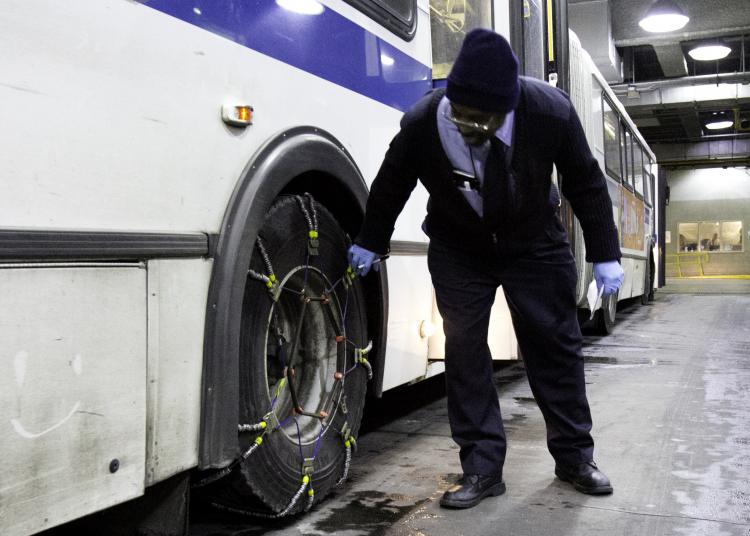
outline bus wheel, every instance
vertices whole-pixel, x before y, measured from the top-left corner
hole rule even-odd
[[[646,271],[646,282],[644,290],[644,293],[641,297],[641,303],[645,305],[654,300],[654,288],[653,288],[655,277],[655,265],[653,255],[649,255],[649,260]]]
[[[367,380],[372,375],[367,357],[368,345],[365,301],[361,282],[348,271],[347,254],[349,239],[329,212],[307,193],[303,196],[283,196],[276,201],[267,214],[255,245],[245,287],[242,317],[239,379],[240,401],[238,430],[239,456],[227,475],[206,487],[210,503],[217,508],[237,513],[266,517],[280,517],[306,510],[346,478],[363,410]]]
[[[614,327],[616,319],[617,301],[617,293],[602,298],[602,307],[597,311],[595,319],[595,327],[597,332],[602,335],[607,335],[611,333]]]
[[[652,283],[652,275],[648,264],[645,271],[644,280],[644,287],[643,292],[640,297],[640,301],[642,305],[647,305],[649,302],[650,291],[650,287]]]

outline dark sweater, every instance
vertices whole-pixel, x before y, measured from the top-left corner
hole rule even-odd
[[[488,206],[485,199],[484,220],[474,211],[454,184],[452,177],[452,166],[442,147],[437,126],[437,105],[445,92],[437,89],[424,97],[402,118],[400,131],[393,139],[371,188],[364,222],[355,243],[380,254],[387,253],[396,220],[419,179],[431,195],[423,228],[429,237],[472,254],[484,254],[493,247],[505,256],[522,254],[542,234],[554,228],[559,196],[550,179],[554,162],[562,178],[562,192],[569,201],[582,226],[589,263],[620,259],[619,241],[605,178],[590,150],[577,115],[566,93],[540,81],[522,77],[520,101],[515,113],[510,172],[515,185],[512,207]],[[487,216],[493,209],[504,216],[500,218]]]

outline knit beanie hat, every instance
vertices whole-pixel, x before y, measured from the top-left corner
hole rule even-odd
[[[518,74],[519,63],[517,58],[506,39],[493,31],[479,28],[473,30],[466,35],[461,48],[447,79],[446,96],[450,101],[487,112],[506,113],[517,106],[520,90]]]

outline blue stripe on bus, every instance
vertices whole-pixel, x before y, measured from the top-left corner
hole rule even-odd
[[[322,11],[319,15],[304,15],[284,9],[274,0],[192,0],[147,0],[147,6],[236,42],[242,45],[397,109],[405,111],[431,88],[431,69],[334,11],[321,5]],[[308,2],[316,0],[289,0],[293,2]]]

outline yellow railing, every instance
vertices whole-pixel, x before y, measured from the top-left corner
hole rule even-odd
[[[698,275],[703,276],[705,275],[703,267],[704,262],[709,262],[709,254],[702,252],[692,252],[688,253],[667,254],[665,260],[666,268],[668,269],[670,265],[675,266],[679,278],[686,277],[683,275],[682,268],[684,267],[697,265],[699,274]]]

